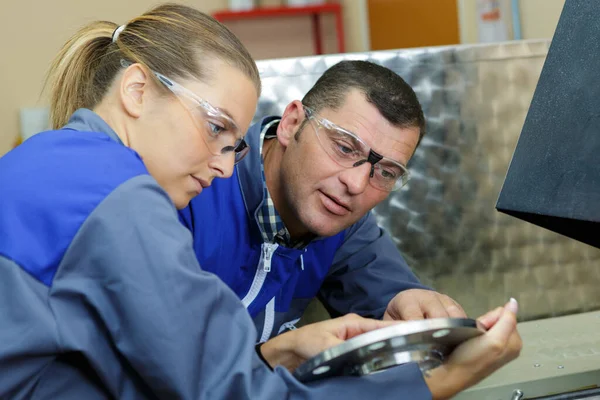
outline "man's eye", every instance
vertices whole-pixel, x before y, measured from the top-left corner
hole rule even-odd
[[[355,152],[355,149],[343,141],[338,140],[334,142],[338,150],[339,151],[344,154],[351,154]]]
[[[395,180],[399,178],[404,172],[402,169],[394,165],[380,164],[375,164],[378,168],[378,172],[381,178],[383,178],[387,180]]]
[[[397,175],[397,174],[391,171],[383,170],[382,168],[381,173],[382,177],[386,179],[396,179]]]

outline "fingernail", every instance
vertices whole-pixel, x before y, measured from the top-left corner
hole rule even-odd
[[[518,307],[519,309],[518,303],[516,299],[511,297],[508,303],[506,304],[505,309],[511,312],[516,315],[518,312]]]

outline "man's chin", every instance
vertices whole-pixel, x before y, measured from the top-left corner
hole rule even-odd
[[[341,221],[337,218],[324,218],[321,216],[317,223],[311,224],[308,225],[309,231],[314,235],[318,237],[328,237],[333,236],[341,232],[349,227],[353,223],[348,223],[345,221]]]

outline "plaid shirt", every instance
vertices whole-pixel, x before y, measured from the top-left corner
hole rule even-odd
[[[284,224],[275,207],[267,187],[264,169],[264,161],[261,156],[261,170],[263,186],[263,201],[261,205],[257,216],[259,225],[264,241],[268,243],[276,243],[283,246],[296,249],[305,247],[311,240],[301,240],[292,242],[290,233]],[[259,151],[262,156],[263,141],[272,139],[276,137],[275,130],[280,120],[275,120],[265,125],[261,132],[259,141],[260,145]]]

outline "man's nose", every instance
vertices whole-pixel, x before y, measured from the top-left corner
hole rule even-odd
[[[369,183],[370,175],[372,169],[372,165],[367,162],[355,167],[345,169],[340,173],[339,178],[342,183],[347,187],[350,194],[359,194],[363,192],[366,188]]]

